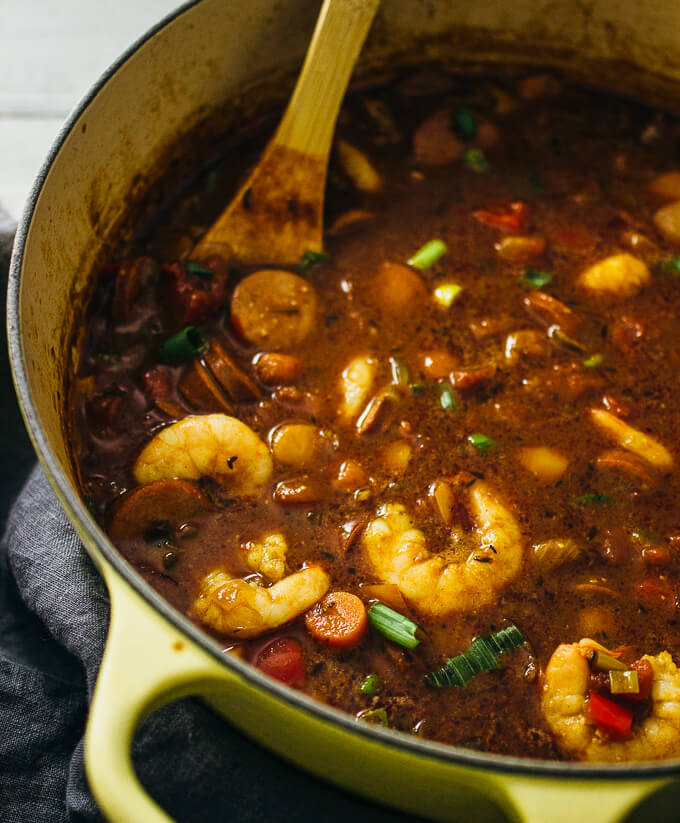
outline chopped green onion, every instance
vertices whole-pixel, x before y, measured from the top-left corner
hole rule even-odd
[[[196,327],[192,326],[187,326],[186,328],[164,341],[159,350],[159,358],[161,362],[173,365],[177,365],[185,362],[203,351],[207,345],[207,341]]]
[[[594,652],[591,663],[593,669],[604,672],[613,670],[622,671],[627,669],[626,665],[617,658],[597,648]]]
[[[380,677],[376,673],[371,673],[363,679],[359,687],[359,691],[363,694],[370,696],[374,695],[379,690],[381,683]]]
[[[597,493],[590,493],[572,499],[572,504],[582,506],[593,504],[608,505],[612,504],[613,500],[605,495]]]
[[[498,661],[501,654],[514,650],[523,644],[525,639],[522,633],[513,623],[493,635],[485,635],[474,640],[466,651],[450,659],[440,668],[425,675],[425,682],[429,685],[434,687],[453,686],[460,687],[464,686],[477,674],[483,671],[490,671],[498,668]]]
[[[484,454],[494,448],[496,444],[493,439],[481,433],[475,433],[468,435],[468,440],[476,449],[479,454]]]
[[[465,164],[474,171],[479,172],[485,172],[489,170],[490,165],[483,150],[480,148],[473,148],[465,150],[463,157]]]
[[[467,107],[461,106],[456,109],[452,114],[451,123],[454,130],[465,140],[471,140],[476,137],[478,128],[476,119],[472,113]]]
[[[520,281],[521,285],[534,289],[539,289],[553,281],[554,275],[551,273],[532,268],[526,268],[524,276]]]
[[[639,694],[640,690],[638,675],[637,671],[633,670],[618,671],[614,670],[609,670],[610,689],[611,695],[618,694]]]
[[[583,366],[590,368],[594,368],[598,367],[604,363],[604,357],[601,353],[597,353],[588,358],[583,361]]]
[[[456,283],[444,283],[436,287],[433,292],[434,299],[438,304],[444,308],[449,308],[462,291],[462,286]]]
[[[202,277],[212,277],[215,275],[215,271],[193,260],[186,260],[185,265],[186,271],[190,274],[196,275]]]
[[[386,728],[388,727],[388,718],[385,709],[380,708],[369,710],[365,710],[358,713],[356,717],[356,721],[363,721],[382,726]]]
[[[447,245],[440,239],[434,239],[429,241],[418,250],[407,262],[409,265],[422,271],[428,269],[436,263],[447,251]]]
[[[457,409],[457,402],[450,385],[444,381],[438,385],[440,405],[444,411],[453,411]]]
[[[405,616],[383,604],[379,602],[373,604],[368,611],[369,621],[374,628],[386,637],[396,643],[410,649],[414,648],[420,643],[414,635],[418,628],[416,624]]]
[[[328,255],[323,252],[321,252],[310,250],[306,250],[300,261],[295,268],[298,273],[303,273],[313,266],[328,259]]]
[[[400,386],[408,386],[411,382],[411,374],[407,362],[395,357],[390,357],[389,360],[392,376],[392,384]]]
[[[417,394],[425,392],[427,388],[427,383],[417,383],[415,384],[411,384],[410,388],[411,388],[412,393]]]

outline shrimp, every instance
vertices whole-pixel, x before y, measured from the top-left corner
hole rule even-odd
[[[599,762],[622,762],[666,759],[680,756],[680,673],[669,653],[664,651],[654,657],[646,655],[641,658],[651,665],[654,677],[651,694],[651,710],[643,720],[635,723],[631,737],[626,740],[610,739],[598,731],[589,717],[586,703],[590,671],[587,656],[592,648],[602,648],[592,640],[584,639],[577,643],[560,645],[552,655],[545,672],[542,693],[542,707],[545,718],[561,751],[565,754],[580,760]]]
[[[362,355],[354,358],[343,371],[339,380],[339,386],[341,401],[339,413],[341,418],[346,422],[350,422],[359,412],[365,403],[373,386],[377,371],[377,363],[375,359],[367,355]]]
[[[228,487],[234,494],[253,494],[268,482],[273,472],[272,458],[267,447],[249,427],[235,418],[222,414],[210,414],[199,416],[189,416],[161,430],[143,448],[133,467],[134,478],[141,484],[169,478],[196,480],[208,475]]]
[[[293,619],[309,609],[325,595],[330,586],[329,577],[320,566],[308,566],[283,578],[270,587],[265,587],[256,582],[232,577],[224,570],[211,571],[202,581],[198,596],[194,602],[194,613],[201,622],[223,634],[237,638],[250,638],[275,629]]]
[[[502,591],[519,572],[524,552],[520,530],[515,517],[498,499],[493,489],[484,481],[476,481],[468,490],[468,504],[475,521],[480,547],[471,551],[465,560],[452,548],[433,556],[426,547],[424,533],[414,527],[404,507],[399,504],[386,504],[380,507],[377,518],[368,523],[362,538],[363,548],[377,576],[384,582],[396,584],[406,601],[415,608],[436,617],[456,612],[469,612],[494,602]]]
[[[285,563],[287,551],[287,544],[284,536],[277,532],[266,536],[259,540],[249,542],[245,548],[246,562],[253,571],[263,575],[270,581],[275,583],[281,580],[285,573]]]
[[[660,470],[667,471],[673,468],[674,460],[668,449],[651,436],[630,426],[625,422],[614,415],[602,409],[590,408],[592,422],[620,446],[641,458]]]

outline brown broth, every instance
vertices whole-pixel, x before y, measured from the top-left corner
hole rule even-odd
[[[305,659],[305,692],[351,713],[384,707],[391,726],[452,744],[530,757],[561,758],[540,712],[539,674],[557,645],[589,634],[610,647],[633,647],[633,657],[665,649],[680,654],[678,615],[680,487],[676,471],[658,475],[656,488],[647,491],[619,473],[597,470],[596,457],[613,446],[590,421],[589,407],[629,411],[628,421],[675,451],[680,431],[678,277],[665,263],[679,251],[654,228],[653,215],[660,204],[646,189],[656,175],[677,168],[680,128],[674,119],[621,99],[561,85],[557,92],[525,101],[517,92],[522,81],[451,77],[449,92],[412,94],[418,83],[406,77],[349,97],[341,116],[338,134],[366,153],[384,180],[379,194],[360,194],[333,156],[327,198],[327,226],[348,209],[368,209],[374,216],[326,239],[327,259],[305,272],[322,308],[313,332],[289,352],[304,365],[294,391],[260,385],[262,401],[236,403],[236,414],[266,441],[271,430],[282,422],[313,422],[328,434],[325,458],[304,472],[278,467],[262,497],[233,499],[213,481],[198,482],[216,509],[196,521],[196,534],[176,540],[175,563],[166,569],[161,560],[168,547],[140,538],[119,541],[120,550],[175,607],[189,614],[201,580],[208,571],[224,566],[237,576],[252,573],[238,556],[241,544],[280,529],[289,540],[288,569],[318,561],[330,574],[333,588],[362,594],[362,585],[379,582],[362,555],[359,538],[344,548],[340,528],[349,521],[366,522],[382,502],[403,502],[434,552],[447,546],[447,531],[427,496],[431,482],[465,471],[491,482],[515,514],[523,532],[525,558],[521,571],[494,605],[435,619],[411,602],[409,613],[424,632],[416,651],[405,651],[371,630],[356,650],[340,653],[327,652],[308,635],[302,618],[274,633],[297,637]],[[255,140],[249,154],[233,151],[133,249],[124,249],[101,278],[90,318],[73,411],[83,485],[105,526],[117,497],[136,485],[130,468],[143,444],[173,418],[154,404],[142,376],[157,363],[158,343],[178,329],[166,317],[163,276],[143,290],[126,325],[111,321],[112,285],[122,260],[145,254],[162,263],[180,258],[229,199],[237,175],[262,143]],[[362,434],[337,419],[339,373],[355,355],[369,352],[380,365],[376,390],[390,383],[390,356],[408,364],[412,377],[387,430]],[[498,129],[499,142],[484,149],[489,169],[475,172],[462,160],[426,166],[413,158],[413,132],[430,114],[463,105]],[[423,683],[423,674],[465,649],[475,636],[500,629],[510,620],[520,627],[529,644],[505,657],[499,670],[479,675],[465,687],[434,690]],[[651,284],[632,297],[595,298],[578,287],[575,277],[590,264],[624,250],[645,261],[653,273]],[[520,282],[528,267],[554,275],[540,290],[567,305],[581,321],[580,352],[553,345],[523,302],[532,291]],[[390,311],[374,280],[385,261],[404,264],[430,238],[442,238],[449,251],[420,277],[423,294]],[[521,234],[541,234],[547,249],[528,263],[501,260],[494,244],[513,234],[481,223],[472,212],[514,202],[526,203],[531,213]],[[461,372],[490,365],[494,377],[469,390],[453,388],[456,410],[441,409],[437,380],[423,372],[423,355],[435,351],[447,351]],[[208,337],[216,336],[243,370],[257,381],[251,362],[259,350],[233,333],[228,301],[200,327]],[[537,479],[517,460],[520,447],[550,446],[570,458],[561,480],[548,484]],[[579,560],[547,573],[534,561],[532,546],[554,538],[571,539],[584,550]],[[370,477],[371,498],[363,501],[332,486],[333,471],[346,459],[358,461]],[[271,495],[277,483],[305,474],[321,489],[319,503],[279,505]],[[538,332],[536,350],[511,362],[505,352],[508,334],[526,330]],[[407,470],[399,476],[384,467],[384,449],[397,440],[413,449]],[[184,367],[167,368],[171,401],[185,414],[219,410],[190,404],[175,389]],[[435,304],[430,293],[441,282],[457,282],[463,290],[449,310]],[[240,643],[217,635],[251,660],[271,637]],[[358,685],[370,671],[379,674],[383,684],[375,696],[362,695]],[[467,439],[474,432],[489,436],[496,445],[481,455]],[[498,114],[494,87],[509,93],[515,109]],[[648,237],[650,246],[630,249],[627,231]],[[227,292],[251,270],[233,265]],[[119,397],[114,414],[101,409],[102,397]],[[471,331],[485,320],[492,333],[479,337]],[[379,104],[394,122],[369,114]],[[584,366],[585,359],[600,354],[600,367]],[[594,493],[607,500],[575,502]]]

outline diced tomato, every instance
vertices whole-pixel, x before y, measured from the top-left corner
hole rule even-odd
[[[629,737],[632,728],[633,714],[631,710],[616,703],[593,691],[589,691],[589,714],[598,729],[617,739],[625,739]]]
[[[604,694],[608,696],[611,694],[610,689],[609,672],[595,671],[594,670],[590,672],[588,683],[588,688],[591,693]]]
[[[652,666],[647,660],[640,659],[633,662],[629,668],[636,671],[638,675],[639,692],[636,694],[629,694],[625,695],[627,700],[633,702],[640,702],[649,698],[652,688],[654,677],[654,672]]]
[[[179,328],[188,325],[199,325],[203,323],[219,310],[226,302],[228,273],[226,263],[216,254],[199,263],[203,268],[214,272],[213,276],[207,275],[203,276],[191,273],[187,269],[187,263],[177,263],[165,265],[162,270],[165,281],[164,295],[173,325]]]
[[[278,637],[261,649],[255,658],[254,665],[268,675],[290,686],[303,686],[305,678],[304,660],[299,642],[292,637]]]
[[[484,210],[478,210],[473,213],[474,218],[479,222],[486,225],[506,231],[517,233],[525,231],[529,220],[530,212],[529,204],[519,201],[509,203],[507,206],[498,207]]]

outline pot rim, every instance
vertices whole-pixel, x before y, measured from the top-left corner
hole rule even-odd
[[[166,601],[129,566],[94,520],[53,454],[43,432],[31,395],[21,341],[20,284],[26,242],[39,198],[58,153],[80,119],[100,92],[135,53],[167,26],[199,4],[203,0],[187,0],[143,34],[125,50],[93,84],[66,119],[52,145],[31,188],[16,231],[8,278],[7,317],[8,344],[12,374],[22,416],[40,463],[71,519],[77,523],[78,529],[98,550],[103,558],[150,606],[212,657],[233,670],[250,684],[289,704],[296,709],[338,726],[349,732],[409,753],[492,773],[534,777],[565,777],[592,780],[626,781],[643,778],[650,779],[676,775],[680,772],[680,759],[658,762],[627,764],[591,764],[568,761],[553,761],[481,752],[418,738],[409,734],[357,722],[351,715],[320,702],[264,675],[254,666],[233,656],[227,656],[218,644]]]

